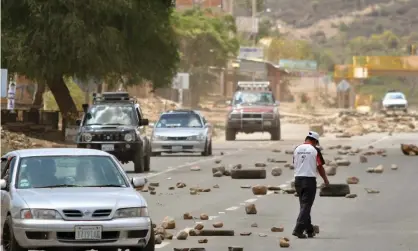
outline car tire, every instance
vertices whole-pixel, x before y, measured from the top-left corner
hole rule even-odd
[[[208,150],[209,156],[213,155],[212,154],[212,141],[210,141],[209,149]]]
[[[134,164],[134,172],[137,173],[143,173],[144,171],[145,163],[145,159],[144,154],[142,150],[142,147],[139,147],[135,153],[133,160]]]
[[[144,170],[145,172],[149,172],[150,170],[150,166],[151,162],[150,164],[151,159],[150,157],[151,153],[149,153],[145,156],[144,161]]]
[[[2,250],[7,251],[11,250],[12,251],[26,251],[30,250],[22,247],[21,247],[14,237],[14,233],[12,227],[12,219],[10,215],[8,215],[5,222],[4,226],[3,226],[1,242],[2,246]],[[8,247],[5,245],[9,245]],[[6,244],[5,242],[6,239]],[[7,242],[8,239],[8,244]]]
[[[155,235],[153,227],[151,225],[151,229],[150,238],[146,246],[142,248],[136,247],[130,247],[129,250],[132,251],[155,251]]]
[[[236,131],[232,129],[226,129],[225,136],[225,140],[228,141],[232,141],[236,139]]]
[[[281,127],[279,122],[279,126],[271,131],[271,140],[276,141],[282,140],[281,139]]]
[[[209,152],[210,143],[206,142],[205,146],[205,150],[200,154],[203,156],[209,156],[210,155]]]

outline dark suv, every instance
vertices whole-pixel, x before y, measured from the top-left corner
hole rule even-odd
[[[145,132],[145,128],[149,123],[148,119],[144,119],[139,105],[135,99],[131,98],[127,92],[106,92],[101,94],[93,94],[93,103],[90,107],[86,104],[83,105],[84,115],[82,120],[78,120],[77,123],[80,127],[76,140],[78,148],[88,148],[102,150],[112,154],[124,164],[133,161],[135,174],[150,170],[150,158],[151,154],[150,141]]]

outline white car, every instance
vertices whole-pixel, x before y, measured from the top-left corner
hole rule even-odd
[[[70,148],[50,148],[48,149],[33,149],[19,150],[8,153],[1,158],[2,169],[0,182],[1,188],[1,211],[2,243],[4,251],[53,250],[59,250],[67,248],[74,250],[94,249],[98,250],[115,251],[119,248],[135,251],[154,251],[154,233],[149,215],[146,200],[133,188],[145,186],[146,178],[142,177],[135,177],[130,180],[116,158],[110,154],[99,150]]]
[[[391,91],[391,92],[386,93],[382,101],[382,106],[384,111],[402,110],[407,113],[408,102],[405,96],[402,92]]]

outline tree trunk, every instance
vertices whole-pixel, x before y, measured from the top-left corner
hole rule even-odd
[[[71,122],[73,120],[75,121],[77,118],[77,109],[75,104],[73,100],[62,76],[56,76],[52,78],[47,80],[47,84],[56,101],[62,115],[62,118],[66,120],[67,122]]]
[[[46,86],[44,82],[40,82],[42,83],[37,83],[37,86],[32,105],[34,109],[41,109],[43,104],[43,95],[45,92]]]

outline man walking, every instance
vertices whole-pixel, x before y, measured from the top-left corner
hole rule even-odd
[[[315,199],[317,184],[316,180],[317,170],[326,185],[330,184],[323,167],[324,163],[324,160],[319,148],[319,134],[315,132],[310,131],[305,139],[305,143],[298,146],[294,151],[293,158],[295,182],[295,189],[299,199],[300,205],[300,210],[296,225],[293,232],[293,235],[299,238],[311,238],[315,236],[314,229],[312,224],[310,215],[312,206]]]

